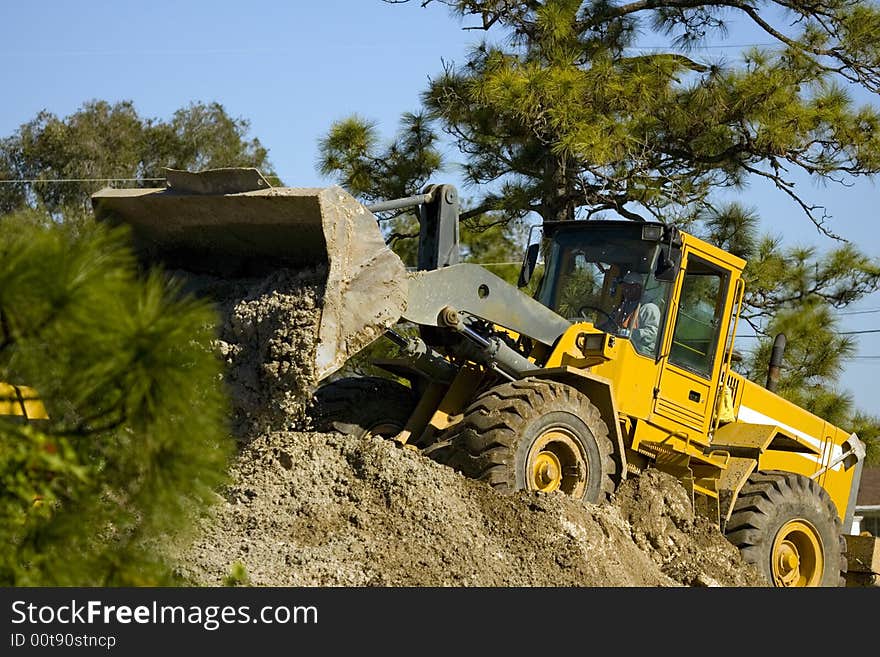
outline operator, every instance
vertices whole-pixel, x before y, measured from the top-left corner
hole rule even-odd
[[[660,320],[661,313],[657,304],[643,299],[643,276],[631,270],[623,278],[620,283],[621,291],[621,298],[618,305],[609,316],[610,321],[605,323],[619,335],[629,337],[635,349],[645,355],[654,355]]]

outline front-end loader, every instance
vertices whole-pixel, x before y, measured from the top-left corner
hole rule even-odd
[[[312,189],[274,187],[255,170],[228,169],[194,173],[169,171],[167,187],[156,189],[105,189],[92,196],[98,220],[131,225],[138,250],[146,258],[176,267],[237,277],[277,267],[310,265],[323,268],[327,275],[317,354],[316,420],[320,429],[392,438],[503,492],[523,489],[563,493],[592,504],[604,502],[624,479],[653,467],[674,474],[688,491],[695,510],[713,521],[774,587],[843,586],[854,566],[847,545],[866,447],[857,437],[734,372],[735,338],[744,291],[743,260],[668,224],[605,220],[545,222],[541,241],[527,247],[518,288],[478,265],[459,262],[458,194],[452,185],[431,185],[420,195],[364,207],[338,186]],[[417,267],[411,271],[386,247],[374,212],[416,207],[421,225]],[[348,359],[382,336],[396,343],[401,356],[374,361],[389,377],[349,377],[338,373]],[[642,325],[622,321],[615,313],[632,283],[641,290],[634,302]],[[878,564],[860,564],[860,571],[877,573]]]

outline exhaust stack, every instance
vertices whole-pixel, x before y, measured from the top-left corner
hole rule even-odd
[[[786,336],[781,333],[776,335],[773,346],[769,363],[767,381],[765,387],[772,392],[776,391],[782,363],[784,351],[786,344]]]

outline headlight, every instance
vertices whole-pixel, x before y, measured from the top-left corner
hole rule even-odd
[[[662,226],[654,224],[653,225],[649,224],[642,227],[642,240],[656,241],[660,240],[662,233]]]
[[[577,347],[584,353],[602,352],[604,347],[605,334],[597,333],[599,334],[580,334]]]

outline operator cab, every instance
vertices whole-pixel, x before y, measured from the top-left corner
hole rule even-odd
[[[643,355],[654,358],[657,354],[672,287],[681,257],[681,241],[676,228],[654,222],[610,221],[581,221],[545,222],[542,248],[545,262],[544,274],[536,293],[537,300],[572,322],[589,322],[605,332],[631,340],[635,349]]]

